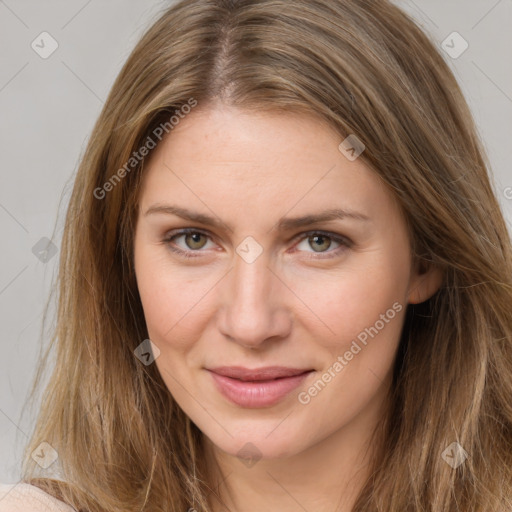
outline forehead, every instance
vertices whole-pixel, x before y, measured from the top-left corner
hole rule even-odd
[[[196,162],[210,165],[234,166],[238,163],[261,163],[268,169],[286,161],[311,160],[319,161],[319,153],[323,153],[331,146],[337,147],[340,141],[340,136],[324,122],[312,114],[264,112],[257,112],[253,110],[242,110],[221,104],[216,104],[211,107],[193,111],[177,123],[157,150],[172,158],[183,156]]]
[[[193,111],[182,119],[156,148],[145,171],[140,203],[142,208],[158,203],[179,200],[188,205],[192,204],[205,211],[209,208],[226,209],[231,206],[234,212],[251,214],[260,218],[265,211],[293,210],[296,215],[314,207],[339,208],[350,210],[365,210],[369,215],[392,198],[374,173],[360,158],[352,162],[338,149],[343,138],[316,116],[296,113],[280,113],[245,111],[225,106],[218,106],[213,108]]]

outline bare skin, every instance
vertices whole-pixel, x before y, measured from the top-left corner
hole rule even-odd
[[[161,352],[155,362],[174,399],[204,434],[218,498],[212,498],[213,511],[348,512],[368,473],[369,461],[375,447],[369,436],[382,418],[407,304],[427,300],[439,288],[441,276],[434,270],[420,270],[413,264],[405,221],[391,193],[361,158],[351,161],[337,148],[343,139],[314,117],[292,114],[250,113],[219,104],[189,114],[158,147],[146,167],[135,239],[135,269],[150,338]],[[251,369],[273,366],[312,369],[299,387],[271,406],[245,407],[232,402],[215,386],[209,369],[219,366],[240,366]],[[278,230],[279,220],[317,214],[333,209],[342,209],[352,216]],[[167,204],[215,218],[219,224],[214,226],[154,209]],[[194,235],[176,233],[186,228],[200,231]],[[261,252],[252,262],[241,256]],[[171,251],[179,248],[192,258]],[[224,477],[214,469],[218,463]]]

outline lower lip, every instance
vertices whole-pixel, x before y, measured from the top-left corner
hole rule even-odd
[[[244,381],[220,375],[210,371],[211,374],[219,390],[225,397],[238,406],[249,408],[260,408],[273,406],[279,402],[287,395],[301,384],[311,372],[304,373],[296,376],[264,381]]]

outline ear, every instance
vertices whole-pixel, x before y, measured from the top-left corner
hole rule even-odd
[[[428,300],[440,289],[443,281],[443,272],[438,268],[433,265],[430,265],[424,262],[418,262],[411,276],[409,291],[408,302],[411,304],[419,304]]]

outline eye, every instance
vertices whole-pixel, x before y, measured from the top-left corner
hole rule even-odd
[[[320,258],[333,257],[338,255],[352,245],[351,241],[343,237],[329,233],[315,231],[301,234],[301,242],[295,246],[295,248],[310,253],[310,258],[316,258],[315,254],[327,254],[327,256],[320,256]],[[306,250],[308,247],[314,249],[311,251]],[[337,246],[332,249],[333,243]]]
[[[296,244],[292,252],[298,251],[309,253],[308,258],[313,258],[317,259],[334,257],[352,246],[352,242],[345,238],[335,234],[318,231],[313,231],[300,234],[296,239],[300,240],[300,243]],[[202,248],[208,249],[208,241],[211,241],[211,235],[195,229],[188,228],[175,232],[170,233],[163,241],[171,251],[185,258],[197,257],[201,256]],[[176,242],[180,239],[184,240],[182,246]],[[331,249],[333,243],[338,246],[333,249]],[[313,248],[308,252],[307,247]]]
[[[170,250],[185,257],[194,257],[199,255],[194,254],[194,252],[202,252],[199,250],[205,247],[210,235],[197,230],[185,229],[177,233],[168,235],[163,241],[168,246]],[[182,238],[185,245],[180,247],[175,241]]]

